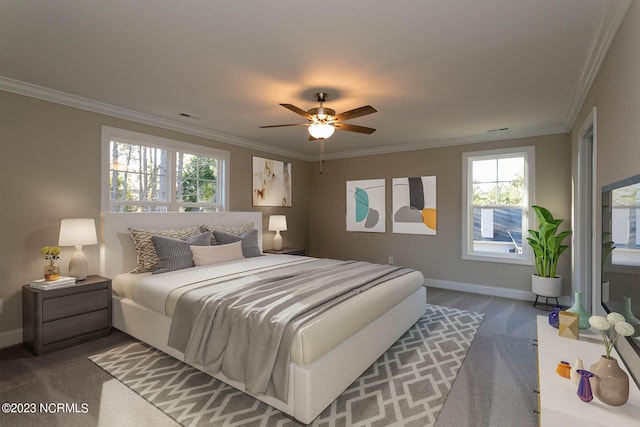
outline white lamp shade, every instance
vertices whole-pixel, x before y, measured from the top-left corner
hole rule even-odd
[[[269,218],[268,230],[271,231],[285,231],[287,230],[287,226],[286,217],[285,215],[271,215]]]
[[[62,219],[61,223],[58,246],[77,246],[97,244],[97,238],[95,224],[95,220],[92,218],[77,218],[73,219]]]
[[[332,125],[324,123],[317,123],[309,126],[308,131],[311,136],[317,139],[325,139],[331,137],[335,131],[335,127]]]
[[[69,262],[69,275],[79,280],[84,280],[88,274],[88,261],[86,256],[82,251],[82,246],[97,244],[97,238],[94,218],[75,218],[73,219],[63,219],[61,223],[58,246],[75,246],[76,249]]]

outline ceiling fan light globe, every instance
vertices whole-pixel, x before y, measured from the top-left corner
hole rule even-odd
[[[335,130],[335,127],[329,124],[323,123],[315,123],[308,127],[309,134],[314,138],[319,139],[326,139],[332,136]]]

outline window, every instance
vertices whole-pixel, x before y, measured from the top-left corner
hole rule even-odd
[[[534,163],[534,147],[520,147],[518,148],[468,153],[463,153],[463,209],[462,258],[466,259],[524,264],[534,264],[531,251],[526,240],[529,227],[529,208],[533,201]]]
[[[103,126],[102,133],[102,211],[113,212],[221,211],[225,209],[227,192],[229,153],[224,151],[129,131]]]

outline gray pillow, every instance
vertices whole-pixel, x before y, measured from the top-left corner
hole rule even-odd
[[[252,229],[252,230],[239,234],[228,233],[223,231],[214,230],[213,233],[218,244],[222,245],[241,241],[242,252],[245,258],[261,256],[263,255],[258,243],[258,229]]]
[[[199,246],[210,246],[211,236],[211,232],[206,232],[182,239],[156,235],[152,236],[151,240],[154,246],[160,261],[157,269],[153,271],[153,274],[165,273],[171,271],[192,267],[194,266],[190,245]]]

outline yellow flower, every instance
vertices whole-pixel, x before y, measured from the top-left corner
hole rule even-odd
[[[40,252],[43,257],[48,260],[52,261],[58,259],[61,251],[59,247],[55,246],[46,246],[42,248]]]

